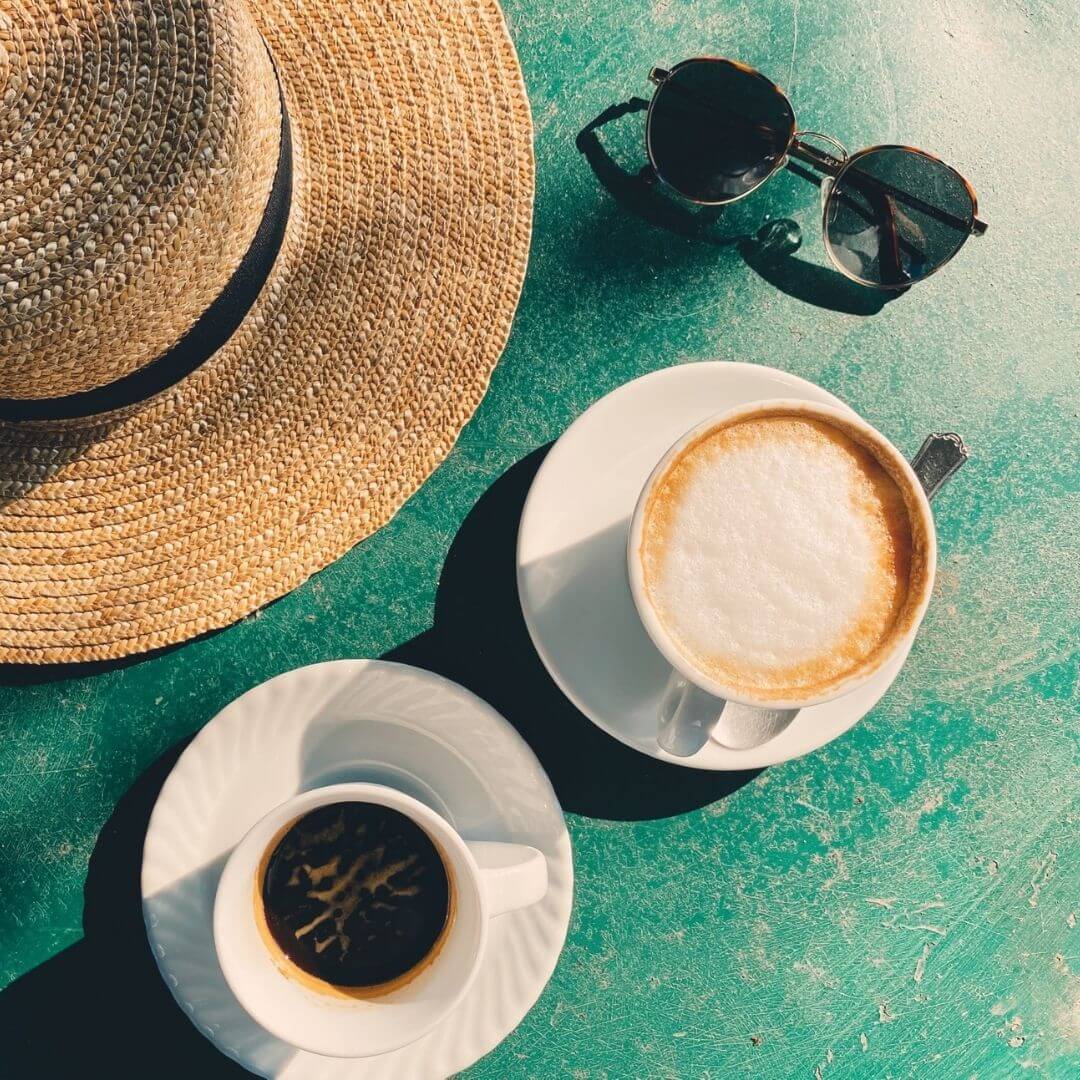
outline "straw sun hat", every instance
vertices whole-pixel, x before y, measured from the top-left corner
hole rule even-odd
[[[480,401],[507,336],[523,278],[530,236],[533,172],[529,111],[515,53],[494,0],[9,0],[0,17],[0,662],[53,662],[109,658],[164,645],[228,624],[291,589],[383,524],[443,459]]]

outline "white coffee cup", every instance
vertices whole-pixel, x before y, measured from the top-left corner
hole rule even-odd
[[[630,525],[627,553],[630,589],[640,619],[651,639],[672,668],[657,716],[659,746],[678,756],[690,756],[711,737],[736,750],[761,743],[787,726],[800,709],[841,697],[863,685],[896,656],[908,654],[930,600],[936,567],[936,535],[929,501],[916,473],[903,455],[883,435],[852,411],[801,400],[776,399],[756,402],[718,414],[695,426],[670,447],[651,473],[640,494]],[[919,598],[907,630],[869,663],[824,693],[808,697],[771,700],[747,697],[695,667],[674,644],[648,598],[640,555],[646,508],[655,487],[686,448],[709,430],[760,414],[787,410],[841,426],[864,438],[874,447],[874,453],[903,475],[912,496],[908,509],[921,517],[927,542]],[[718,729],[723,716],[723,737]]]
[[[391,1051],[418,1039],[440,1022],[464,997],[479,972],[487,942],[490,918],[539,901],[547,891],[547,861],[538,849],[510,843],[465,841],[443,817],[417,800],[391,788],[371,783],[344,783],[305,792],[276,807],[252,827],[230,855],[219,881],[213,916],[215,946],[224,977],[239,1002],[264,1029],[293,1046],[331,1057],[363,1057]],[[289,971],[288,961],[272,953],[258,927],[259,871],[268,847],[290,823],[320,806],[347,801],[381,804],[405,815],[423,829],[441,854],[451,883],[453,919],[432,956],[414,977],[386,993],[362,998],[315,989]]]

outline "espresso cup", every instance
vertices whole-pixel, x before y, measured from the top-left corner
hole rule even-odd
[[[241,1005],[265,1030],[297,1048],[332,1057],[364,1057],[391,1051],[418,1039],[442,1020],[466,995],[481,968],[492,918],[539,901],[547,891],[547,861],[538,849],[510,843],[464,840],[443,817],[417,800],[387,786],[367,783],[344,783],[305,792],[274,808],[245,835],[226,862],[217,890],[213,916],[214,943],[224,977]],[[407,979],[398,980],[383,991],[378,986],[357,997],[327,984],[317,986],[270,944],[261,925],[262,875],[268,852],[293,823],[320,807],[349,802],[373,804],[399,812],[422,830],[440,855],[450,886],[449,917],[437,946]]]
[[[848,410],[799,400],[774,399],[741,406],[712,417],[687,432],[661,458],[642,489],[630,525],[628,544],[628,573],[631,592],[640,620],[654,644],[672,668],[657,714],[658,745],[678,756],[692,756],[710,737],[735,750],[760,744],[787,726],[800,709],[845,696],[864,684],[895,657],[907,655],[928,606],[936,568],[936,537],[929,501],[918,477],[900,451],[867,422]],[[833,429],[874,460],[891,479],[903,499],[912,544],[916,546],[904,609],[882,647],[844,676],[817,687],[774,694],[765,693],[714,676],[679,647],[646,588],[644,544],[647,515],[655,513],[654,499],[660,486],[674,484],[672,468],[712,435],[754,419],[804,417]],[[781,530],[799,530],[803,523],[798,517],[784,517],[782,506],[761,519]],[[758,498],[766,505],[776,494],[765,489],[744,495],[743,508],[751,507]],[[747,612],[747,633],[754,613]],[[799,583],[780,582],[782,588]]]

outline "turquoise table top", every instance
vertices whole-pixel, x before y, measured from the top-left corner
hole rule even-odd
[[[569,939],[550,986],[517,1031],[467,1074],[480,1078],[975,1077],[1080,1076],[1080,726],[1077,705],[1080,489],[1075,133],[1079,129],[1075,3],[1052,0],[991,4],[975,0],[692,2],[656,0],[506,0],[534,111],[537,155],[536,221],[530,269],[512,337],[484,403],[447,461],[389,526],[284,599],[228,630],[141,662],[90,672],[4,670],[0,696],[0,987],[0,1075],[237,1076],[181,1014],[156,976],[136,915],[139,847],[153,797],[187,738],[236,695],[280,671],[327,658],[385,655],[435,669],[483,695],[525,734],[550,774],[567,815],[578,877]],[[813,380],[843,398],[911,454],[931,429],[962,431],[973,460],[935,503],[941,553],[937,593],[910,660],[890,692],[861,724],[816,754],[752,775],[699,774],[650,761],[601,734],[561,698],[530,647],[516,602],[512,548],[523,497],[548,444],[592,401],[634,376],[667,365],[718,359],[768,363]],[[801,125],[829,132],[849,146],[909,142],[937,152],[973,180],[990,233],[969,243],[945,272],[889,303],[834,273],[820,243],[818,190],[789,171],[721,216],[677,205],[639,184],[647,70],[702,52],[738,57],[774,77],[791,96]],[[752,237],[777,217],[796,223],[804,242],[795,255],[768,255]]]

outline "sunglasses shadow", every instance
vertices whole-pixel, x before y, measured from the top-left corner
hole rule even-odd
[[[859,316],[874,315],[899,294],[862,287],[835,270],[791,257],[802,241],[799,226],[789,219],[773,220],[756,232],[726,235],[718,227],[724,219],[724,206],[693,206],[663,192],[649,164],[634,172],[624,169],[605,148],[597,132],[606,125],[629,114],[647,111],[649,102],[637,97],[607,107],[577,134],[576,145],[602,186],[611,194],[620,209],[652,226],[679,236],[719,248],[735,247],[747,266],[774,287],[797,300],[837,312]],[[810,171],[789,163],[790,171],[819,185],[821,181]]]

